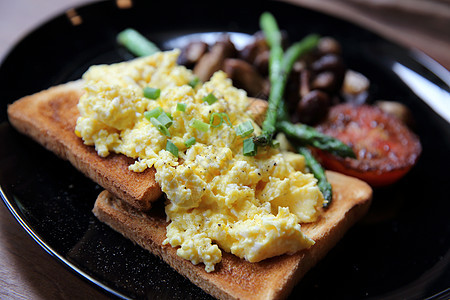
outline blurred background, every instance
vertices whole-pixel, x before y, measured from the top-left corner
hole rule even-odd
[[[450,0],[285,0],[285,1],[310,8],[346,19],[378,33],[386,38],[408,47],[421,50],[445,67],[450,71]],[[91,0],[19,0],[9,1],[1,0],[0,5],[0,61],[14,44],[31,30],[50,18],[73,7],[95,1]]]

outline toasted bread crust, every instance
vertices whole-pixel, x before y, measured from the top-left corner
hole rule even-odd
[[[98,156],[94,147],[85,145],[81,139],[75,135],[74,130],[79,113],[77,107],[78,101],[83,92],[83,81],[79,80],[51,88],[47,90],[25,97],[8,106],[8,117],[11,124],[20,132],[29,136],[60,157],[71,162],[75,167],[87,176],[112,193],[127,202],[134,207],[141,210],[148,210],[151,206],[151,202],[157,200],[162,194],[160,189],[154,178],[155,169],[148,169],[142,173],[138,173],[128,170],[128,166],[135,161],[123,155],[112,154],[105,158]]]
[[[223,253],[223,260],[216,267],[216,271],[209,273],[205,272],[203,264],[193,266],[191,262],[178,257],[176,253],[176,248],[161,245],[165,238],[167,222],[164,214],[153,210],[147,213],[137,211],[105,191],[98,196],[93,212],[99,220],[105,223],[123,235],[164,260],[177,271],[210,294],[220,299],[282,299],[287,297],[296,283],[337,243],[347,230],[367,212],[371,201],[372,191],[368,185],[360,180],[333,172],[326,172],[333,187],[333,201],[329,208],[323,212],[319,220],[314,223],[302,225],[302,230],[317,243],[310,248],[299,252],[293,255],[285,255],[272,258],[256,263],[250,263],[228,253]]]

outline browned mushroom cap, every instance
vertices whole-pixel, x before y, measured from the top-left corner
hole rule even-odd
[[[264,35],[261,31],[257,32],[253,35],[253,41],[245,46],[239,53],[239,58],[240,58],[251,64],[253,64],[255,60],[258,55],[269,50],[269,48],[266,42]]]
[[[257,71],[254,67],[245,61],[240,59],[227,58],[224,61],[222,70],[227,73],[228,77],[232,79],[234,85],[239,88],[246,90],[249,96],[256,96],[262,98],[266,97],[268,93],[269,88],[268,83]]]
[[[340,88],[339,83],[336,78],[336,76],[333,72],[327,71],[317,74],[311,84],[311,88],[314,89],[318,89],[324,91],[328,93],[332,93],[337,92]]]
[[[193,71],[195,75],[197,75],[200,80],[204,82],[208,80],[214,73],[222,68],[223,62],[227,57],[232,57],[236,55],[236,49],[234,45],[229,38],[229,36],[227,36],[221,40],[217,42],[212,46],[210,51],[203,55],[195,66]]]
[[[309,70],[305,69],[301,71],[300,76],[299,94],[300,98],[298,99],[300,99],[307,95],[311,90],[310,79],[311,81],[311,73]]]
[[[318,122],[325,117],[328,112],[330,105],[330,99],[328,95],[324,92],[317,90],[313,90],[303,97],[299,102],[297,108],[297,115],[298,121],[307,124],[312,125]]]
[[[253,64],[253,65],[258,71],[261,75],[266,76],[268,75],[269,63],[270,51],[268,50],[266,51],[260,52],[255,58]]]
[[[311,69],[314,73],[311,84],[312,89],[316,88],[326,92],[330,94],[336,94],[341,88],[344,80],[346,69],[342,59],[339,55],[333,54],[325,54],[311,64]]]
[[[317,46],[317,50],[318,50],[320,54],[333,54],[340,55],[342,50],[341,51],[341,46],[337,40],[331,37],[321,37]]]
[[[345,72],[345,67],[341,57],[337,55],[333,54],[327,54],[314,61],[311,65],[311,69],[317,73],[319,73],[325,71],[332,71],[339,75],[342,74],[342,78],[344,76]]]
[[[187,46],[183,48],[178,59],[178,64],[183,65],[189,68],[189,67],[193,67],[194,64],[207,52],[208,48],[208,44],[202,41],[192,41],[194,42],[190,42]]]
[[[344,79],[341,90],[341,93],[345,101],[351,103],[358,105],[365,103],[368,99],[369,94],[368,90],[370,86],[370,80],[362,74],[352,70],[347,70],[345,74]]]
[[[263,32],[258,30],[253,36],[253,41],[245,46],[239,53],[238,57],[244,60],[254,66],[262,76],[268,76],[268,70],[270,50],[268,46]],[[288,35],[286,31],[281,31],[281,40],[283,47],[286,47],[288,43]]]

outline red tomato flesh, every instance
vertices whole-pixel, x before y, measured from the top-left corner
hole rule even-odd
[[[395,117],[386,113],[375,107],[367,105],[355,106],[348,104],[341,104],[332,107],[326,120],[317,127],[319,131],[339,139],[353,149],[357,157],[356,159],[338,157],[323,151],[317,151],[320,160],[325,168],[362,179],[374,187],[392,184],[406,174],[417,161],[422,149],[419,139],[400,121]]]

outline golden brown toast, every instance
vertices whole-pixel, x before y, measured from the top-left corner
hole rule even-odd
[[[100,157],[92,146],[85,145],[81,139],[75,135],[74,130],[79,113],[77,107],[78,101],[83,92],[83,83],[81,79],[70,83],[60,85],[49,89],[23,98],[15,102],[8,107],[8,115],[10,123],[19,131],[29,136],[62,158],[68,160],[79,170],[110,192],[140,210],[148,210],[151,206],[151,202],[156,200],[162,195],[159,186],[154,180],[155,168],[148,169],[142,173],[138,173],[128,170],[128,166],[135,161],[123,155],[112,154],[105,158]]]
[[[93,211],[97,218],[139,245],[160,257],[181,274],[189,278],[192,282],[219,299],[281,299],[287,297],[296,283],[339,241],[346,231],[366,213],[370,205],[373,190],[363,181],[337,173],[328,171],[327,176],[333,187],[333,200],[329,208],[324,210],[319,220],[313,223],[302,225],[302,231],[316,242],[311,248],[299,252],[293,255],[285,255],[272,258],[256,263],[250,263],[224,251],[222,261],[216,267],[216,271],[209,273],[205,272],[203,264],[196,265],[176,255],[176,248],[161,245],[166,236],[166,218],[163,211],[153,210],[146,213],[134,209],[118,199],[105,190],[98,196]]]

